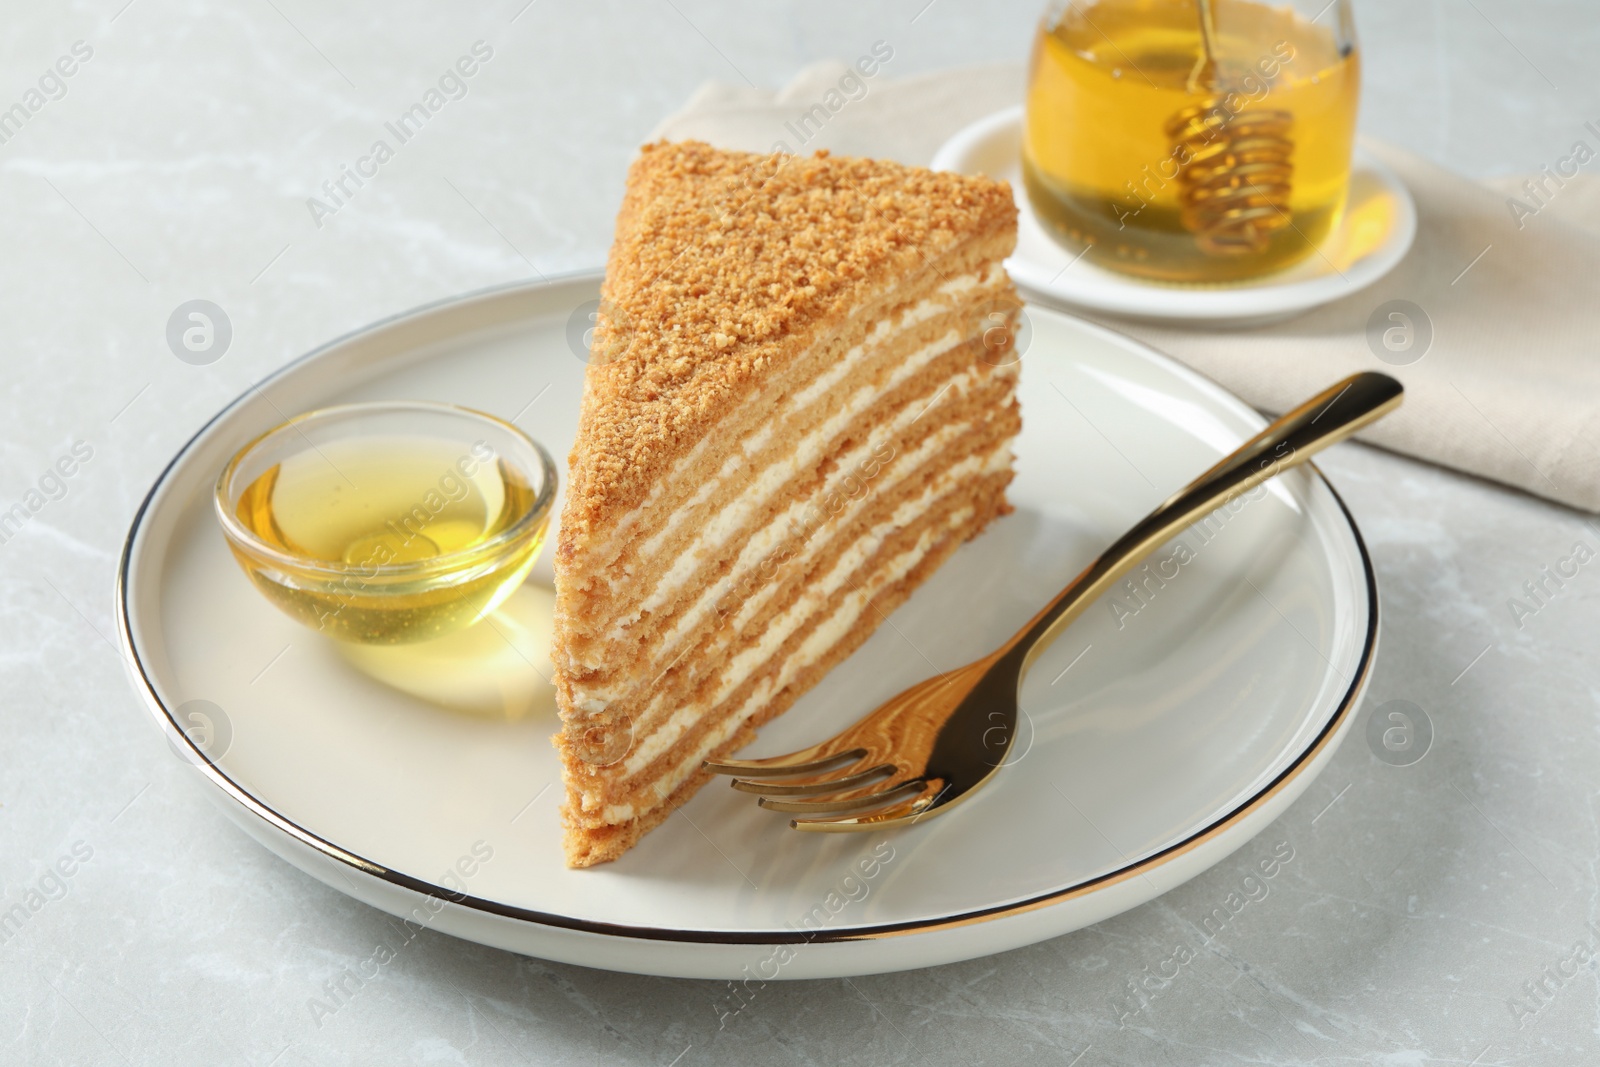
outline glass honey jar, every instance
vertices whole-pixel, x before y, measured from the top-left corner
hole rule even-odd
[[[1051,6],[1038,30],[1029,73],[1022,163],[1027,194],[1036,216],[1062,244],[1099,266],[1156,281],[1225,284],[1287,268],[1311,255],[1341,220],[1348,185],[1359,96],[1359,61],[1348,0],[1300,0],[1272,5],[1251,0],[1087,0]]]

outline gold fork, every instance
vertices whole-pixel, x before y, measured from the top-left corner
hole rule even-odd
[[[794,829],[831,832],[870,830],[907,824],[952,807],[995,777],[1014,738],[1021,682],[1039,653],[1100,595],[1177,533],[1224,504],[1398,408],[1404,393],[1399,381],[1379,373],[1363,372],[1344,379],[1280,417],[1154,510],[1109,547],[1010,639],[983,659],[912,686],[832,738],[796,752],[768,758],[707,760],[706,770],[735,776],[733,788],[759,794],[761,807],[814,817],[790,820]]]

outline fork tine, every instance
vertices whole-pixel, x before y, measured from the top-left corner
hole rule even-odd
[[[842,792],[878,782],[892,776],[898,768],[892,764],[882,764],[856,773],[834,778],[823,778],[811,781],[787,782],[753,779],[735,779],[730,783],[733,788],[741,791],[771,796],[809,796],[821,794]]]
[[[948,805],[940,802],[947,789],[942,787],[930,797],[928,792],[932,785],[923,781],[921,791],[915,796],[896,805],[863,813],[806,819],[791,819],[790,828],[807,832],[861,832],[912,823]]]
[[[854,815],[844,818],[795,818],[790,820],[790,828],[800,831],[832,833],[863,832],[881,829],[914,819],[918,816],[919,811],[914,800],[889,809],[876,811],[868,815]]]
[[[769,810],[806,814],[850,814],[876,810],[903,798],[908,799],[921,794],[926,788],[926,781],[919,778],[885,789],[859,796],[818,800],[777,800],[764,796],[758,799],[758,805]]]
[[[786,776],[823,773],[844,768],[866,757],[867,750],[857,747],[841,752],[819,755],[820,746],[784,755],[751,760],[727,759],[703,761],[703,768],[714,773],[751,777]]]

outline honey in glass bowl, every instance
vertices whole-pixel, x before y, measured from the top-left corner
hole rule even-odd
[[[441,404],[397,400],[322,408],[280,425],[240,450],[219,477],[214,500],[225,538],[248,577],[278,608],[307,627],[345,642],[382,647],[429,641],[464,630],[495,610],[527,577],[543,544],[555,495],[556,473],[548,454],[516,427],[483,413]]]
[[[1102,268],[1166,282],[1217,283],[1252,278],[1293,265],[1311,255],[1341,219],[1348,184],[1359,92],[1359,64],[1347,0],[1271,6],[1246,0],[1099,0],[1068,4],[1046,14],[1035,42],[1027,90],[1023,166],[1027,194],[1037,217],[1060,242]]]

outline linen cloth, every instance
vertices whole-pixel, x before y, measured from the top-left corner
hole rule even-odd
[[[1388,276],[1356,294],[1281,322],[1247,329],[1198,329],[1107,317],[1101,320],[1183,361],[1265,412],[1281,412],[1344,376],[1366,368],[1392,374],[1406,385],[1403,409],[1364,431],[1362,440],[1590,511],[1600,510],[1600,342],[1600,180],[1582,171],[1571,152],[1530,177],[1479,183],[1438,167],[1400,146],[1365,139],[1362,145],[1396,171],[1416,200],[1419,230],[1410,253]],[[1025,71],[1019,63],[963,68],[896,80],[890,76],[891,61],[816,64],[778,92],[709,83],[657,127],[652,139],[699,139],[731,150],[808,152],[818,149],[926,166],[942,143],[967,124],[1022,100]],[[1397,354],[1370,340],[1375,313],[1381,330],[1406,324],[1378,310],[1397,299],[1422,309],[1407,350]],[[1600,152],[1600,124],[1574,130],[1574,147]]]

